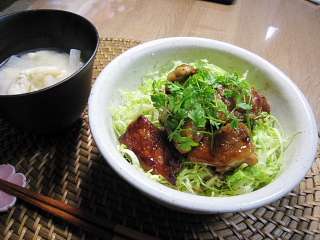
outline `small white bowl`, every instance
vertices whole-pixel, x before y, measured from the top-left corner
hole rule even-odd
[[[317,128],[314,116],[307,101],[299,89],[286,75],[273,65],[255,54],[239,47],[226,43],[209,39],[189,37],[178,37],[176,38],[166,38],[148,42],[137,46],[125,52],[112,61],[102,72],[94,84],[89,101],[89,120],[93,136],[98,147],[107,162],[122,178],[147,196],[161,204],[180,211],[192,213],[219,213],[243,211],[254,209],[272,203],[292,191],[303,179],[311,167],[317,150]],[[235,70],[242,74],[249,69],[248,81],[254,84],[261,94],[265,95],[271,107],[271,113],[277,117],[284,129],[285,133],[292,135],[299,131],[303,131],[296,136],[285,154],[282,168],[274,181],[261,189],[247,194],[231,197],[206,197],[193,195],[168,188],[148,178],[128,163],[117,150],[117,139],[112,124],[112,119],[108,108],[113,105],[123,105],[124,101],[119,94],[120,89],[136,90],[142,83],[141,79],[143,75],[153,70],[155,66],[160,66],[172,60],[181,60],[185,62],[193,62],[200,59],[205,59],[227,70]]]

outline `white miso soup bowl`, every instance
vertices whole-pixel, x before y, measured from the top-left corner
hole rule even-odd
[[[96,143],[104,158],[117,174],[134,187],[153,200],[167,207],[184,212],[206,214],[244,211],[254,209],[271,203],[283,197],[294,189],[305,177],[313,163],[317,149],[317,127],[313,113],[306,99],[296,85],[286,75],[273,65],[259,56],[242,48],[216,40],[191,37],[176,37],[155,40],[136,46],[120,55],[107,65],[96,80],[89,99],[89,118],[91,130]],[[261,94],[265,95],[271,107],[271,113],[276,116],[282,125],[285,133],[291,135],[299,132],[285,153],[282,167],[276,178],[268,185],[259,190],[242,195],[229,197],[210,197],[198,196],[174,190],[152,180],[134,168],[118,151],[118,140],[113,128],[112,119],[109,109],[112,105],[124,105],[124,100],[118,90],[136,90],[141,86],[143,75],[172,60],[180,60],[184,62],[193,62],[200,59],[205,59],[227,70],[235,70],[241,74],[248,70],[249,72],[247,80],[255,85]]]

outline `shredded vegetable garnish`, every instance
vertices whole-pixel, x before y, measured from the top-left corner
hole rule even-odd
[[[181,148],[189,149],[199,144],[190,139],[182,138],[180,132],[184,130],[179,127],[188,119],[192,119],[196,127],[203,127],[209,124],[213,129],[219,129],[228,121],[234,127],[244,120],[227,111],[224,103],[215,97],[215,89],[226,85],[231,87],[224,94],[237,99],[236,108],[240,108],[244,111],[250,111],[251,91],[252,85],[246,81],[246,73],[242,76],[237,73],[230,73],[210,63],[206,60],[202,60],[188,64],[198,69],[198,73],[190,77],[182,85],[178,82],[168,82],[167,77],[169,73],[184,63],[180,61],[173,61],[150,73],[143,76],[143,84],[137,91],[122,91],[126,104],[122,106],[113,106],[110,110],[112,114],[114,129],[119,137],[124,134],[128,126],[141,115],[147,117],[156,127],[163,128],[158,119],[163,112],[170,113],[170,120],[167,126],[170,130],[169,140],[176,140]],[[288,145],[290,137],[285,135],[275,117],[265,111],[257,118],[245,120],[250,130],[250,135],[255,147],[255,151],[259,159],[258,163],[250,167],[244,164],[235,169],[231,169],[225,172],[217,172],[214,167],[207,164],[191,162],[185,154],[182,164],[182,169],[177,176],[176,186],[172,185],[160,175],[156,175],[142,168],[136,155],[124,145],[119,144],[119,150],[133,166],[154,180],[176,190],[193,194],[212,197],[219,196],[233,196],[248,193],[261,188],[271,182],[276,176],[281,166],[284,149]],[[218,113],[225,116],[224,120],[219,119]],[[209,130],[204,131],[208,134],[215,134]],[[170,94],[165,93],[169,87]]]

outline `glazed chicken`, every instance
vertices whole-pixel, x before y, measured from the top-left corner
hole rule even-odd
[[[167,79],[172,82],[178,82],[182,83],[186,81],[189,77],[197,73],[198,71],[198,69],[197,69],[192,66],[185,64],[176,67],[176,69],[168,74]]]
[[[182,148],[178,146],[181,144],[174,139],[169,143],[168,136],[173,132],[165,124],[172,119],[166,109],[161,114],[159,120],[164,128],[163,131],[156,127],[144,116],[139,117],[129,125],[126,131],[120,138],[120,143],[124,144],[136,154],[142,167],[146,170],[152,170],[152,174],[160,174],[174,186],[176,182],[176,176],[181,170],[182,158],[187,157],[191,161],[197,163],[204,163],[215,167],[217,172],[224,172],[245,164],[252,166],[258,162],[254,144],[250,138],[250,132],[246,124],[247,118],[254,119],[259,118],[262,112],[266,112],[270,113],[270,107],[264,96],[260,94],[252,87],[250,96],[244,95],[243,97],[250,101],[251,110],[247,110],[237,107],[237,100],[235,96],[227,93],[236,89],[231,86],[226,86],[222,85],[215,91],[215,98],[221,100],[219,104],[227,108],[218,113],[218,118],[226,123],[222,128],[212,135],[207,132],[212,132],[212,127],[209,131],[204,127],[195,127],[193,121],[187,118],[181,128],[180,136],[184,139],[191,139],[195,144]],[[170,82],[179,82],[182,86],[186,80],[198,72],[198,70],[191,66],[184,64],[179,66],[166,77]],[[233,129],[230,123],[233,119],[226,119],[231,114],[241,122]],[[166,94],[172,94],[166,85]],[[239,96],[243,93],[239,91]]]
[[[216,97],[221,100],[225,104],[226,104],[228,112],[231,113],[232,111],[233,116],[237,117],[239,119],[246,121],[247,115],[247,111],[241,108],[236,108],[236,101],[237,101],[235,97],[226,97],[224,93],[225,89],[232,90],[233,88],[229,86],[222,86],[221,88],[217,89]],[[257,92],[252,86],[251,88],[252,96],[250,104],[252,108],[249,112],[250,116],[250,119],[254,119],[258,117],[259,117],[262,112],[266,112],[270,113],[270,107],[266,100],[266,98],[262,95]],[[226,121],[226,117],[224,113],[220,113],[219,118],[220,119]],[[246,97],[248,101],[248,96],[246,96]]]
[[[198,71],[198,69],[197,69],[192,66],[185,64],[184,64],[175,68],[175,70],[169,73],[167,77],[167,79],[171,82],[178,82],[181,84],[182,84],[191,76],[197,73]],[[167,84],[166,86],[166,93],[170,93],[170,90]]]
[[[186,130],[184,131],[183,131],[179,134],[183,137],[190,138],[195,142],[198,143],[203,139],[204,135],[205,134],[200,131],[204,131],[207,129],[205,128],[195,127],[193,121],[191,120],[183,124],[181,128]],[[181,154],[185,154],[191,151],[191,149],[183,149],[179,147],[179,142],[178,142],[173,139],[172,141],[175,147]],[[172,134],[170,130],[166,128],[166,131],[168,135]]]
[[[246,123],[248,117],[247,115],[249,112],[249,118],[254,119],[258,118],[262,112],[266,112],[270,113],[270,107],[266,100],[264,96],[260,94],[251,86],[251,96],[250,103],[251,109],[248,113],[247,110],[237,107],[237,101],[236,97],[227,97],[226,91],[230,91],[235,90],[235,87],[222,85],[220,88],[216,89],[215,97],[220,100],[225,104],[227,112],[230,114]],[[172,82],[178,81],[182,86],[186,80],[191,76],[198,73],[198,69],[186,64],[182,64],[184,65],[179,66],[173,71],[169,73],[167,78]],[[207,130],[204,128],[197,128],[193,126],[193,121],[188,121],[180,128],[184,130],[180,132],[181,137],[191,138],[194,142],[199,143],[203,139],[204,135],[202,132]],[[230,123],[233,119],[227,119],[226,113],[221,111],[217,110],[218,115],[218,119]],[[179,142],[173,140],[173,143],[177,149],[180,153],[185,154],[191,151],[191,149],[183,149],[179,147]],[[165,118],[165,115],[169,112],[165,112],[161,115],[160,120],[161,124],[165,127],[168,135],[172,134],[170,130],[166,128],[166,123],[161,118]],[[249,102],[249,96],[245,95],[246,100]],[[166,94],[171,94],[168,90]],[[243,93],[240,90],[239,95]]]
[[[214,140],[212,141],[211,135],[206,134],[206,135],[200,145],[192,149],[188,156],[191,161],[198,163],[205,163],[214,166],[218,172],[224,172],[232,168],[236,168],[240,166],[245,163],[251,166],[255,165],[258,161],[257,155],[254,151],[254,146],[250,138],[249,131],[247,127],[244,123],[240,123],[238,127],[233,129],[230,126],[230,124],[225,125],[218,133],[214,135]]]
[[[156,127],[144,116],[140,116],[133,122],[129,125],[126,131],[120,138],[120,143],[124,144],[131,150],[136,154],[142,167],[146,170],[152,170],[152,174],[160,174],[173,185],[175,185],[176,177],[177,173],[181,170],[181,158],[178,152],[173,145],[168,142],[167,136],[165,132],[160,130]]]

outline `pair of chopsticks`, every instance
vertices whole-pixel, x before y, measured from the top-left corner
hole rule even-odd
[[[98,236],[104,239],[119,240],[127,239],[146,240],[156,240],[156,238],[137,231],[116,223],[112,223],[107,220],[82,211],[77,208],[29,189],[22,187],[4,180],[0,178],[0,190],[1,190],[13,196],[15,196],[31,204],[74,225]]]

